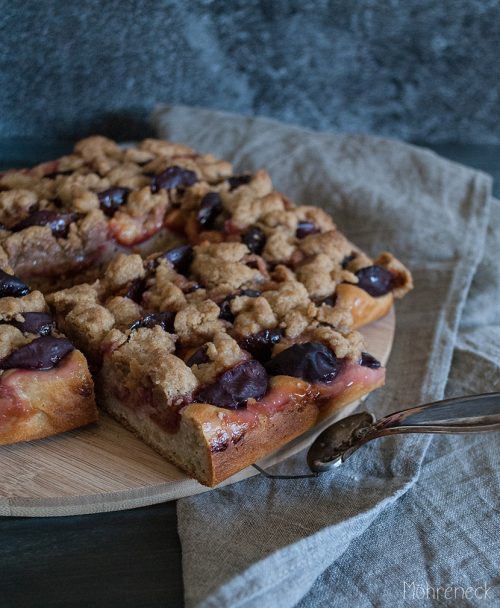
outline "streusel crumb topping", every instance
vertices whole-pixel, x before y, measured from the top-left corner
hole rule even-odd
[[[336,295],[339,284],[355,284],[375,297],[389,292],[400,298],[412,288],[412,277],[403,264],[387,252],[373,260],[353,245],[337,228],[331,216],[318,207],[295,204],[275,189],[267,171],[234,174],[231,164],[183,145],[149,138],[134,146],[121,146],[104,136],[91,136],[77,143],[72,153],[29,170],[11,171],[0,176],[0,265],[27,279],[33,276],[47,280],[42,290],[52,292],[54,276],[66,287],[46,296],[59,327],[97,364],[108,355],[128,386],[155,386],[173,403],[213,381],[226,370],[253,357],[264,347],[274,354],[298,342],[318,342],[330,348],[339,359],[358,360],[364,348],[361,334],[352,331],[352,310]],[[12,318],[25,312],[46,311],[42,293],[34,291],[20,298],[0,298],[0,318]],[[3,331],[4,352],[27,338],[14,327]]]
[[[19,313],[28,312],[46,312],[48,308],[43,295],[40,291],[35,290],[22,297],[6,297],[0,298],[0,319],[10,319]]]
[[[18,348],[31,342],[34,338],[34,336],[26,335],[16,327],[8,324],[2,324],[0,327],[0,359],[5,358]]]
[[[240,243],[224,243],[216,244],[208,243],[194,247],[194,258],[191,269],[196,278],[200,280],[204,286],[210,289],[216,288],[222,291],[233,291],[244,285],[261,282],[264,278],[258,269],[251,268],[245,263],[245,259],[249,252],[246,246]]]
[[[211,341],[207,342],[205,346],[205,353],[208,360],[206,363],[198,364],[193,365],[192,370],[200,384],[208,384],[214,381],[221,372],[235,365],[248,357],[240,347],[236,341],[227,334],[223,332],[219,332],[214,335]]]
[[[116,291],[123,287],[135,279],[139,279],[145,277],[145,271],[143,261],[140,255],[135,254],[129,255],[120,253],[113,259],[107,267],[104,273],[104,282],[107,289],[111,292]]]
[[[278,324],[278,320],[268,300],[264,297],[258,297],[254,298],[245,296],[236,296],[230,303],[231,312],[235,315],[234,328],[234,332],[239,335],[246,336],[257,333],[263,329],[275,328]]]
[[[152,385],[164,393],[168,401],[173,402],[178,398],[182,398],[196,389],[198,382],[190,368],[178,357],[172,354],[175,349],[175,337],[158,327],[138,329],[131,334],[128,340],[112,352],[111,359],[115,367],[120,373],[124,385],[134,390],[139,386]]]
[[[224,324],[219,318],[220,310],[216,303],[210,300],[203,300],[205,301],[190,303],[175,315],[175,331],[179,337],[185,344],[196,343],[200,343],[200,341],[211,339],[215,334],[224,330]]]
[[[0,222],[6,226],[9,226],[28,215],[31,208],[37,203],[38,199],[36,193],[30,190],[21,188],[17,189],[0,192]]]

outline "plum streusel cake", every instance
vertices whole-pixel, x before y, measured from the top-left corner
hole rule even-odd
[[[386,371],[366,350],[356,329],[387,314],[395,297],[401,297],[413,286],[409,271],[388,252],[373,260],[342,236],[328,214],[314,206],[297,206],[273,188],[267,172],[234,175],[229,164],[179,145],[148,139],[135,147],[123,148],[103,137],[91,137],[76,144],[74,154],[31,170],[5,173],[0,180],[0,220],[3,224],[0,253],[23,278],[36,276],[44,290],[58,327],[85,354],[95,372],[99,403],[166,457],[204,484],[214,485],[310,428],[321,418],[383,384]],[[64,274],[64,289],[53,290],[50,277]]]

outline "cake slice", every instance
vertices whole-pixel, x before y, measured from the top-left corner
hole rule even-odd
[[[386,370],[365,351],[361,334],[340,323],[343,317],[334,317],[335,324],[324,313],[324,305],[315,303],[305,287],[285,265],[269,269],[240,242],[180,246],[142,260],[140,256],[120,254],[112,260],[99,280],[52,293],[47,297],[59,325],[99,370],[96,379],[99,403],[115,417],[172,462],[204,484],[213,486],[304,432],[326,416],[383,384]]]
[[[33,291],[22,281],[10,273],[0,270],[0,444],[8,444],[45,437],[85,425],[97,420],[93,383],[85,358],[55,326],[55,322],[49,311],[43,296],[39,291]]]
[[[98,384],[100,401],[112,416],[136,433],[148,444],[191,476],[207,486],[214,486],[310,429],[319,421],[382,385],[385,378],[385,370],[371,357],[369,366],[363,363],[363,356],[357,361],[336,357],[332,350],[317,342],[298,343],[281,352],[279,364],[276,357],[263,365],[255,359],[248,358],[225,370],[210,383],[205,384],[174,354],[161,351],[161,347],[149,351],[149,344],[159,336],[148,335],[153,330],[145,330],[142,336],[134,338],[105,357]],[[142,350],[142,340],[146,345],[147,351],[160,359],[142,361],[135,348]],[[318,359],[323,359],[320,371],[316,365]]]
[[[59,159],[43,163],[31,169],[11,170],[0,175],[0,242],[15,273],[24,280],[36,281],[44,290],[53,288],[55,278],[63,285],[82,281],[81,273],[92,269],[97,277],[101,263],[106,263],[119,250],[129,251],[133,247],[148,253],[175,241],[177,235],[165,226],[165,217],[177,192],[201,180],[217,180],[230,173],[230,164],[208,155],[196,154],[190,147],[149,139],[145,140],[135,147],[124,147],[105,137],[93,136],[77,142],[72,153]]]

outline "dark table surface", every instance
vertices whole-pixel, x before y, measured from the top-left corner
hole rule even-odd
[[[111,513],[55,518],[0,518],[0,608],[44,607],[85,608],[105,606],[136,607],[146,608],[183,606],[183,594],[180,541],[177,534],[175,501],[138,509]],[[58,141],[12,139],[0,141],[0,168],[25,166],[53,158],[70,150],[71,143]],[[443,144],[427,146],[443,156],[490,173],[494,178],[494,195],[500,196],[500,146],[486,145]]]

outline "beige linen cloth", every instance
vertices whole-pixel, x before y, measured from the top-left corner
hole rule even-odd
[[[254,607],[324,606],[489,605],[500,603],[498,489],[499,454],[497,433],[464,437],[433,437],[422,435],[388,438],[367,445],[339,469],[316,479],[270,481],[260,476],[178,502],[179,532],[182,544],[186,606],[237,606]],[[266,167],[276,187],[297,202],[318,205],[331,212],[339,228],[372,256],[387,248],[410,267],[414,275],[416,289],[397,305],[397,336],[388,366],[387,385],[369,397],[363,406],[378,415],[455,394],[500,390],[498,367],[500,359],[499,203],[490,200],[490,177],[441,158],[429,151],[399,142],[370,137],[316,133],[270,121],[178,106],[159,108],[153,116],[159,135],[233,161],[240,172]],[[304,469],[303,453],[276,467],[281,473]],[[475,598],[460,600],[460,586],[474,588]],[[448,586],[452,588],[447,597],[435,593]],[[485,252],[471,292],[471,283]],[[492,223],[487,231],[491,205]]]

